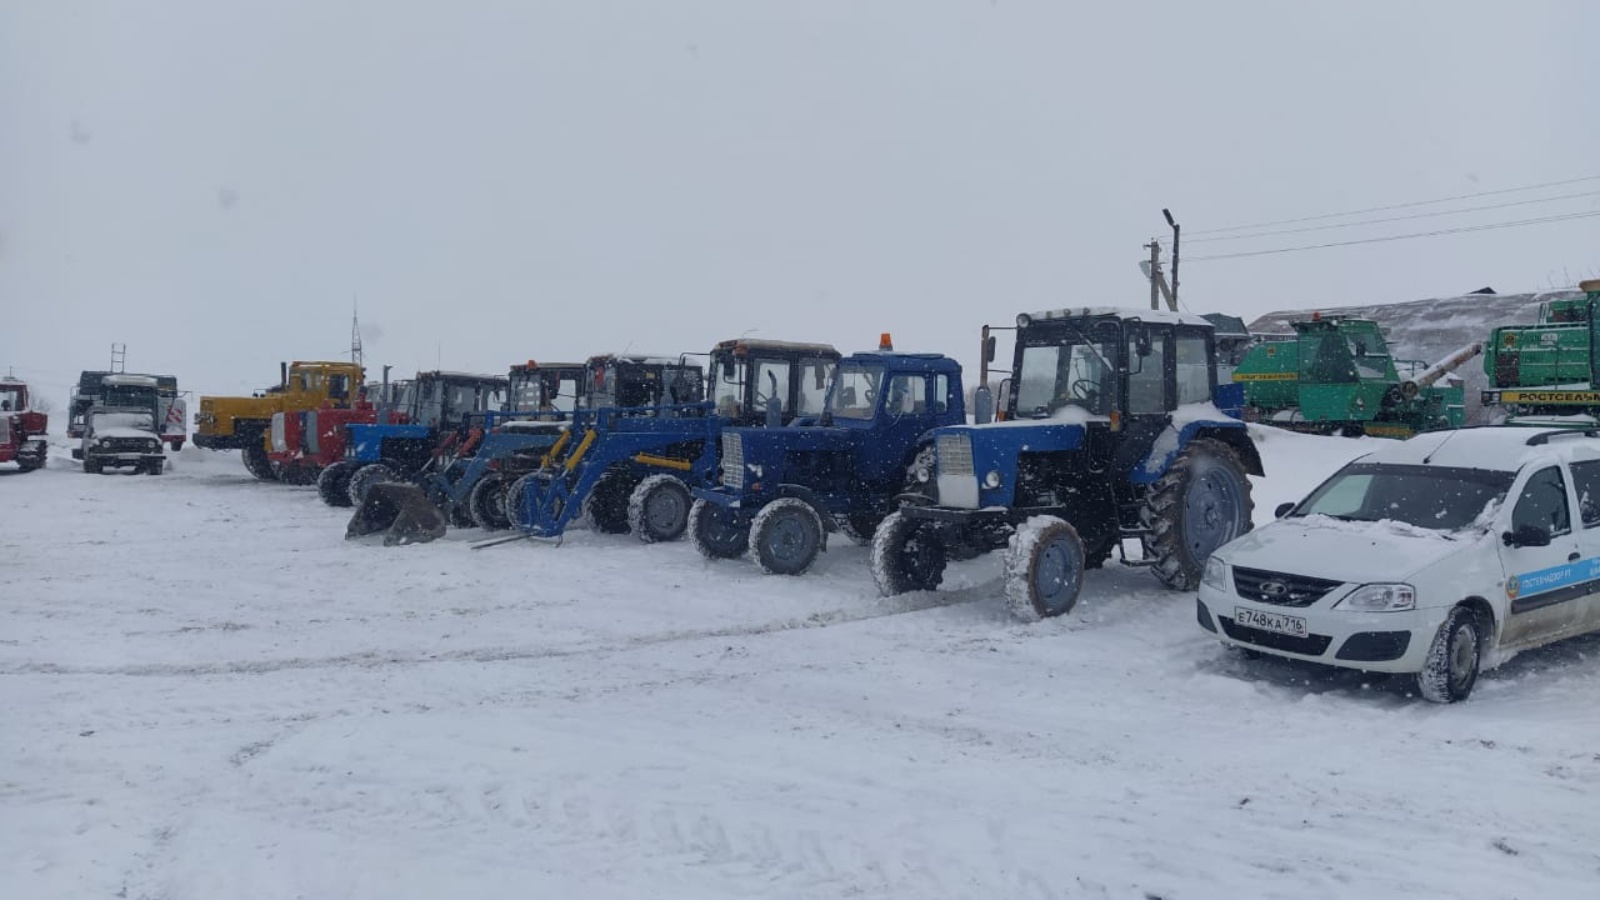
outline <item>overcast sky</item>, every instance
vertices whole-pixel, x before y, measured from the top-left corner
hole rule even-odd
[[[1600,175],[1599,4],[1588,2],[1176,2],[713,0],[397,2],[171,0],[141,3],[0,0],[0,359],[63,400],[77,370],[104,365],[112,341],[127,342],[129,370],[170,372],[196,392],[238,392],[276,382],[277,360],[347,354],[352,301],[358,298],[369,363],[500,371],[515,360],[573,358],[616,348],[677,353],[743,334],[870,348],[888,330],[900,349],[945,351],[975,365],[978,327],[1028,310],[1084,303],[1142,306],[1149,293],[1135,266],[1169,206],[1188,232],[1180,291],[1189,309],[1251,315],[1277,307],[1408,300],[1493,286],[1502,292],[1539,289],[1600,272],[1600,217],[1348,248],[1205,262],[1201,256],[1600,210],[1600,180],[1459,202],[1467,207],[1590,192],[1588,197],[1347,229],[1201,244],[1199,231]]]

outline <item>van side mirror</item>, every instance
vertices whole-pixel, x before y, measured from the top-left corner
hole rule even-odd
[[[1283,518],[1297,506],[1294,502],[1286,502],[1280,504],[1275,508],[1274,513],[1275,518]]]
[[[1511,547],[1540,547],[1547,546],[1551,543],[1552,537],[1550,530],[1536,525],[1528,524],[1519,526],[1502,534],[1502,540],[1505,545]]]

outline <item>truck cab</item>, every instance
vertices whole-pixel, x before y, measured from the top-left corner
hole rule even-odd
[[[108,468],[131,468],[138,472],[154,475],[162,474],[165,462],[156,408],[148,404],[126,407],[92,406],[84,416],[84,427],[80,446],[73,454],[81,459],[85,473],[99,474]]]
[[[32,471],[44,466],[47,458],[47,444],[46,435],[48,423],[46,413],[32,411],[28,385],[19,379],[8,376],[0,378],[0,462],[16,462],[22,471]]]

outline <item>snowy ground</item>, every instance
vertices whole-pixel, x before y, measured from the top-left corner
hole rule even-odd
[[[1483,679],[1468,704],[1437,708],[1362,676],[1232,658],[1194,625],[1192,595],[1161,593],[1147,573],[1116,565],[1092,574],[1072,617],[1023,627],[1004,612],[992,557],[956,567],[951,590],[888,601],[876,598],[862,549],[839,543],[802,579],[762,576],[749,561],[706,563],[689,548],[574,532],[561,548],[522,544],[470,552],[465,531],[430,545],[396,549],[342,541],[346,513],[321,506],[312,490],[255,483],[234,457],[187,449],[165,476],[84,476],[64,453],[37,474],[0,473],[0,898],[284,898],[1161,897],[1595,898],[1600,888],[1600,640],[1581,640],[1521,656]],[[1258,522],[1360,450],[1362,442],[1272,433],[1261,442],[1271,477],[1256,486]]]

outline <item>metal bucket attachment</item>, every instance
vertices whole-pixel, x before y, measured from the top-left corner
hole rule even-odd
[[[384,546],[431,542],[446,534],[447,520],[445,515],[420,488],[410,484],[386,482],[374,485],[368,490],[363,502],[353,515],[347,527],[346,539],[384,532]]]

